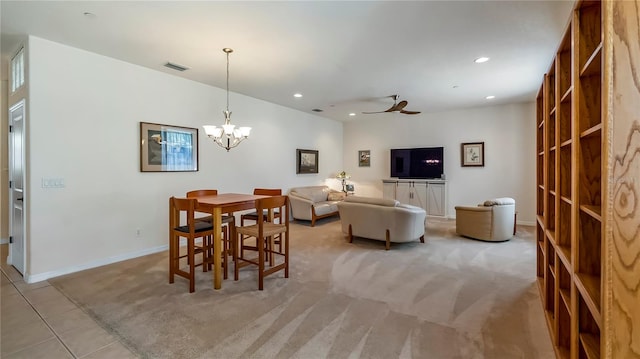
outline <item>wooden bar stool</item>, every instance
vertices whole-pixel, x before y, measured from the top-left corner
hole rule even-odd
[[[234,268],[234,280],[238,280],[239,276],[239,268],[252,264],[258,266],[258,284],[259,290],[263,290],[264,277],[284,269],[284,277],[288,279],[289,273],[289,216],[285,215],[280,217],[279,223],[274,223],[274,212],[277,210],[283,214],[289,213],[289,200],[288,196],[274,196],[256,200],[255,205],[258,213],[267,213],[267,216],[257,216],[257,223],[252,225],[236,227],[233,247],[235,267]],[[257,259],[250,259],[244,256],[244,251],[253,249],[254,247],[258,255]],[[273,243],[275,235],[280,235],[281,244],[279,250],[275,252]],[[270,255],[275,255],[274,260],[270,261],[269,268],[265,268],[265,254]],[[255,247],[242,245],[244,241],[253,237],[256,243]],[[275,259],[278,259],[280,263],[276,264]]]
[[[230,252],[230,244],[234,235],[233,231],[235,227],[235,217],[231,214],[222,216],[223,234],[223,275],[224,279],[228,279],[228,262],[227,257],[233,255]],[[186,193],[186,198],[193,198],[201,196],[211,196],[218,195],[217,189],[201,189],[199,190],[193,190]],[[197,217],[196,221],[209,223],[209,224],[213,225],[213,219],[212,215],[208,214],[209,215]],[[211,242],[209,257],[212,258],[213,252],[213,246]],[[208,264],[208,269],[211,269],[213,261],[211,260]]]
[[[199,222],[195,220],[195,208],[197,203],[197,199],[181,198],[171,197],[169,201],[169,283],[174,283],[174,276],[179,275],[189,280],[189,292],[195,292],[195,267],[202,264],[204,272],[210,267],[211,243],[214,233],[213,225],[205,222]],[[187,252],[184,256],[180,254],[180,238],[187,238]],[[187,258],[188,266],[188,271],[180,269],[180,259],[185,257]],[[202,254],[202,261],[196,265],[195,260],[196,254]],[[202,238],[201,243],[196,243],[196,238]],[[185,218],[186,224],[181,223],[181,218]]]

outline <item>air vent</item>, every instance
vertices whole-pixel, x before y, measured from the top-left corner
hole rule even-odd
[[[322,111],[324,110],[315,108],[311,110],[314,112],[324,112]]]
[[[164,66],[171,69],[179,71],[184,71],[189,69],[190,68],[180,65],[169,62],[167,62]]]

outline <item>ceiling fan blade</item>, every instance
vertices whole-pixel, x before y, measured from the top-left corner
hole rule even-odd
[[[375,114],[389,112],[387,111],[381,111],[377,112],[362,112],[362,114]]]
[[[414,114],[418,114],[422,113],[419,111],[415,111],[401,110],[400,113],[405,114],[413,115]]]
[[[407,106],[408,102],[406,100],[402,100],[393,107],[393,111],[401,111]]]

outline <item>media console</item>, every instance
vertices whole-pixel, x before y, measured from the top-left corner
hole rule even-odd
[[[417,206],[425,209],[428,216],[446,217],[448,205],[447,200],[447,184],[446,180],[432,179],[383,179],[383,198],[397,200],[402,203]]]

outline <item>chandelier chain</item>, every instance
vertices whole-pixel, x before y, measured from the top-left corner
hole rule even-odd
[[[228,112],[229,108],[229,52],[226,52],[226,86],[227,90],[226,105],[226,109]]]

